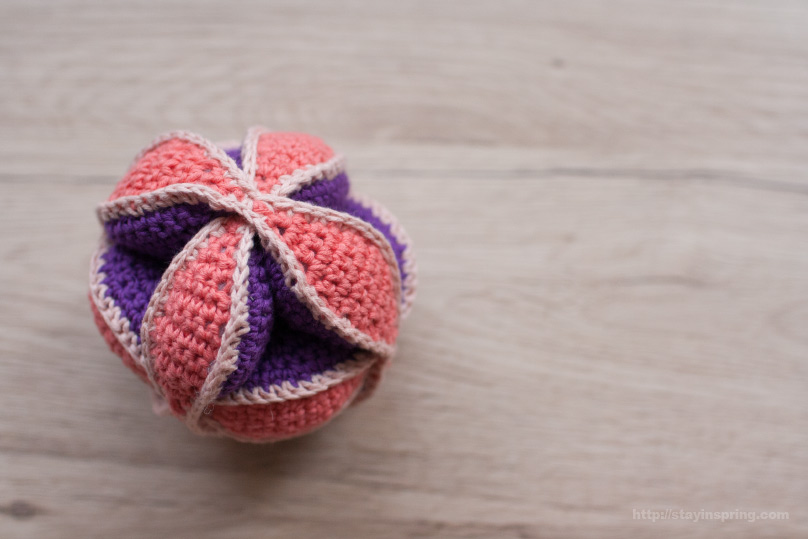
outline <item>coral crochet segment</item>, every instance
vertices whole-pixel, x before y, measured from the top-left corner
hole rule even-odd
[[[315,136],[251,128],[242,144],[218,146],[197,135],[179,131],[161,136],[139,154],[110,197],[97,208],[104,232],[90,267],[90,302],[98,329],[114,353],[155,392],[155,410],[181,418],[195,433],[229,436],[243,441],[271,441],[301,435],[324,424],[347,406],[371,395],[393,353],[400,320],[410,310],[415,291],[415,266],[408,237],[392,215],[375,202],[352,192],[342,158]]]

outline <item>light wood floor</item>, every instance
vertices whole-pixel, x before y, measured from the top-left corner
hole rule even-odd
[[[797,1],[357,2],[41,2],[4,0],[0,13],[0,538],[219,537],[808,537],[808,3]],[[110,353],[93,326],[86,296],[88,259],[101,231],[93,213],[140,148],[160,132],[183,127],[215,139],[238,138],[253,123],[317,134],[347,156],[355,188],[382,201],[400,218],[414,239],[420,264],[420,289],[413,314],[402,327],[398,357],[376,396],[309,437],[268,447],[195,437],[174,419],[152,416],[147,390]],[[656,521],[634,519],[635,510],[788,512],[788,520]]]

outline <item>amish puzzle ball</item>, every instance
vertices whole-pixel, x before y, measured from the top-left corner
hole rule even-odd
[[[217,145],[195,134],[177,131],[160,137],[138,155],[130,169],[97,212],[105,233],[91,263],[90,300],[98,328],[111,349],[155,392],[155,411],[173,414],[198,433],[225,436],[247,441],[270,441],[301,435],[324,424],[346,407],[369,396],[379,381],[381,372],[393,354],[400,319],[409,311],[415,292],[415,269],[409,239],[394,217],[380,205],[351,191],[342,158],[315,136],[251,128],[242,144]]]

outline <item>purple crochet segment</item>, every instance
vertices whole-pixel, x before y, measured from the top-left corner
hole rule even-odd
[[[259,244],[254,246],[248,261],[249,272],[248,279],[248,321],[250,328],[249,332],[243,335],[238,347],[239,355],[236,369],[223,385],[221,393],[226,395],[247,383],[260,361],[270,341],[273,330],[273,300],[272,287],[268,280],[264,254]]]
[[[106,275],[102,282],[107,286],[106,295],[112,299],[121,311],[122,315],[129,320],[131,331],[136,335],[139,343],[142,320],[151,297],[167,265],[167,262],[145,256],[119,245],[112,245],[103,255],[104,262],[99,271]]]
[[[222,213],[213,211],[205,204],[181,204],[140,216],[127,216],[105,223],[104,227],[108,238],[115,244],[152,257],[170,260],[205,224]]]
[[[355,348],[318,322],[287,286],[281,268],[274,259],[266,254],[256,238],[249,260],[248,301],[248,320],[251,330],[241,338],[237,367],[222,387],[222,396],[240,389],[249,390],[287,382],[296,385],[351,358]],[[171,259],[207,222],[222,214],[202,205],[179,204],[140,216],[127,216],[105,224],[106,233],[114,245],[103,255],[104,263],[100,271],[106,274],[103,283],[107,285],[107,294],[121,310],[139,340],[143,316],[153,293]],[[364,220],[382,232],[391,244],[404,280],[403,261],[404,246],[393,235],[389,227],[373,214],[371,210],[348,197],[349,183],[348,176],[343,173],[330,180],[321,180],[301,188],[290,198],[345,212]],[[227,154],[241,166],[240,149],[227,150]]]
[[[240,147],[238,148],[228,149],[224,151],[230,158],[234,160],[239,168],[242,168],[241,149]]]
[[[354,347],[326,329],[296,297],[285,284],[281,268],[271,257],[266,255],[256,239],[249,261],[248,295],[250,331],[243,336],[239,348],[239,356],[236,370],[223,385],[222,396],[241,388],[249,390],[259,387],[266,389],[271,385],[290,381],[295,387],[300,380],[311,381],[312,376],[329,369],[351,357]]]

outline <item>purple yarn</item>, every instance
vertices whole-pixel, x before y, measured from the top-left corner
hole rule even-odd
[[[239,346],[239,357],[236,370],[224,384],[220,394],[225,395],[241,388],[249,390],[259,387],[266,389],[271,385],[288,381],[296,386],[301,380],[310,381],[313,375],[320,373],[349,358],[355,348],[317,322],[311,313],[285,284],[284,277],[279,265],[272,258],[267,256],[256,239],[248,262],[249,266],[248,295],[250,332],[244,335]]]
[[[273,329],[269,344],[257,367],[243,387],[248,390],[258,387],[266,389],[273,384],[281,384],[286,380],[296,387],[301,380],[310,381],[313,375],[323,372],[348,359],[352,356],[354,348],[346,342],[330,342],[324,339],[317,339],[308,333],[294,330],[283,320],[279,320]]]
[[[347,176],[344,172],[339,174],[330,180],[320,180],[304,186],[290,195],[291,199],[310,203],[340,211],[342,211],[346,201],[349,190],[349,181]]]
[[[181,204],[137,216],[124,216],[104,224],[107,236],[112,242],[143,254],[163,259],[170,259],[183,248],[186,243],[206,224],[214,217],[222,214],[211,209],[205,204]]]
[[[228,149],[224,152],[237,163],[238,168],[242,168],[241,152],[241,148],[239,147],[238,148]]]
[[[271,286],[267,275],[266,262],[266,257],[260,243],[256,240],[248,260],[249,273],[248,278],[248,312],[249,332],[243,335],[238,347],[239,356],[236,369],[224,383],[221,392],[223,396],[242,386],[250,379],[263,355],[269,342],[273,324],[273,300]]]
[[[102,257],[104,262],[99,271],[106,275],[102,282],[107,286],[106,296],[112,298],[122,315],[130,321],[130,327],[140,343],[140,331],[143,317],[151,297],[155,290],[168,263],[129,250],[122,246],[112,245]]]

